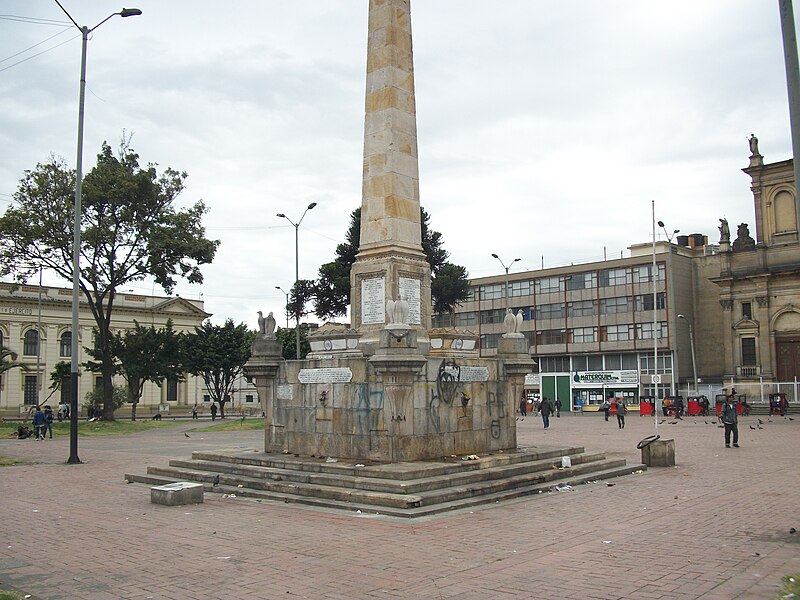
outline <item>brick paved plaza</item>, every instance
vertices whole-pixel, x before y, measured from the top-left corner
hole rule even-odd
[[[151,505],[148,486],[123,483],[124,472],[144,472],[149,464],[165,465],[170,457],[188,457],[192,450],[234,447],[263,447],[261,432],[182,434],[198,423],[129,436],[81,439],[81,465],[65,466],[69,440],[1,440],[0,455],[36,460],[36,464],[0,468],[1,525],[0,588],[14,588],[41,599],[128,599],[409,598],[413,599],[612,598],[703,598],[707,599],[776,598],[782,575],[800,572],[800,534],[789,535],[789,528],[798,526],[800,420],[774,419],[755,431],[756,417],[748,417],[740,424],[741,449],[724,449],[721,430],[708,419],[692,418],[659,427],[663,436],[676,439],[677,466],[577,488],[412,522],[241,499],[227,499],[207,493],[204,505],[166,507]],[[595,414],[554,419],[551,430],[543,431],[540,420],[532,416],[518,423],[520,444],[575,444],[638,462],[636,442],[653,431],[653,418],[630,416],[625,430]]]

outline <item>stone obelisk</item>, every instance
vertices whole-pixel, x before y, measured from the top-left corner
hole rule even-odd
[[[374,353],[380,332],[390,320],[386,307],[388,301],[405,300],[408,304],[407,324],[416,332],[418,350],[426,353],[431,319],[430,268],[421,245],[421,231],[414,76],[410,11],[410,0],[370,0],[361,221],[359,253],[351,271],[351,313],[353,326],[360,334],[359,346],[366,355]]]

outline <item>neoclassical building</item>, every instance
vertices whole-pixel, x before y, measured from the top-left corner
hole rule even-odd
[[[0,414],[14,415],[26,412],[29,407],[45,400],[52,390],[50,375],[58,361],[71,362],[71,289],[28,285],[17,288],[8,283],[0,283],[0,343],[17,354],[17,360],[25,365],[26,369],[14,368],[0,376]],[[131,329],[136,321],[145,326],[164,327],[170,318],[177,331],[191,332],[211,315],[205,311],[203,301],[174,297],[159,297],[126,293],[120,293],[115,299],[111,329],[115,331]],[[178,407],[202,402],[206,394],[201,379],[188,376],[184,382],[169,381],[161,386],[146,384],[140,406],[145,416],[163,406]],[[79,315],[80,329],[78,333],[81,351],[80,362],[85,362],[88,358],[83,348],[91,343],[95,323],[88,306],[82,301]],[[99,381],[99,375],[83,370],[79,385],[79,405],[83,403],[84,396]],[[70,385],[63,385],[47,402],[53,406],[62,400],[69,400]],[[114,384],[123,385],[123,381],[119,378]]]
[[[795,186],[792,159],[766,165],[756,147],[744,172],[750,176],[755,210],[755,239],[751,238],[747,229],[741,224],[733,243],[721,243],[720,273],[711,279],[719,286],[725,362],[724,377],[753,382],[791,382],[800,379],[800,240],[795,198]]]

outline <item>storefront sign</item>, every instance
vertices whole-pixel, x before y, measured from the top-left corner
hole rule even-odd
[[[7,307],[0,307],[0,314],[14,315],[31,316],[33,315],[33,308]]]
[[[626,385],[631,385],[638,386],[639,380],[639,375],[637,370],[623,370],[619,371],[595,371],[575,372],[573,375],[573,387],[596,387]]]
[[[540,374],[526,374],[525,379],[524,386],[536,386],[540,385]]]

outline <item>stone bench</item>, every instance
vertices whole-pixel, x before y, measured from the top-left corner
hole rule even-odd
[[[151,503],[169,506],[176,506],[190,504],[203,503],[203,484],[184,481],[151,487]]]

